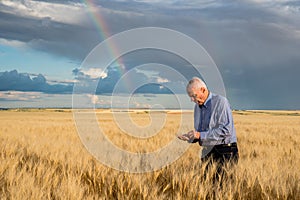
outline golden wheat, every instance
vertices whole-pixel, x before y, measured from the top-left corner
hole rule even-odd
[[[82,144],[77,134],[74,120],[70,110],[12,110],[10,111],[0,111],[0,199],[205,199],[209,198],[222,199],[300,199],[300,174],[299,170],[300,162],[300,113],[295,111],[234,111],[234,118],[237,131],[240,159],[237,167],[228,171],[229,175],[221,187],[214,183],[210,177],[203,178],[204,168],[200,166],[199,152],[201,148],[196,144],[192,145],[184,155],[175,162],[158,171],[139,174],[132,174],[111,169],[103,165],[91,156]],[[121,148],[133,152],[150,152],[166,144],[176,135],[180,122],[183,126],[183,130],[187,131],[192,128],[192,113],[157,112],[150,115],[148,112],[140,111],[129,113],[132,123],[142,127],[147,127],[151,122],[151,116],[155,118],[164,117],[165,122],[163,129],[155,128],[154,132],[158,131],[156,135],[147,139],[138,139],[124,133],[115,121],[111,112],[105,111],[99,111],[97,115],[99,123],[108,138]],[[180,121],[182,115],[186,115],[188,120]],[[118,113],[121,117],[127,113]],[[211,175],[214,170],[212,165]]]

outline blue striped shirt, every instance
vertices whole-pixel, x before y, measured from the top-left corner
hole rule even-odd
[[[210,92],[208,97],[202,106],[196,103],[194,110],[194,127],[196,131],[200,132],[201,141],[199,141],[200,145],[205,146],[215,145],[222,144],[227,144],[237,142],[236,133],[234,126],[233,120],[232,113],[228,100],[224,97]]]

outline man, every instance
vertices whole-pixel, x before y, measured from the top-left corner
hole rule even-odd
[[[206,85],[199,77],[194,77],[189,82],[186,89],[191,101],[195,102],[194,113],[194,129],[185,134],[178,136],[179,139],[193,143],[197,142],[203,147],[201,160],[203,161],[211,160],[217,163],[217,172],[218,174],[222,173],[223,166],[227,163],[232,163],[237,162],[239,157],[238,153],[236,133],[234,126],[232,114],[228,100],[224,97],[213,93],[208,90]]]

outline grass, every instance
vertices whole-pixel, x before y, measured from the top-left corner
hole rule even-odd
[[[266,111],[235,111],[234,118],[237,132],[240,157],[238,165],[232,169],[228,169],[229,178],[224,181],[222,188],[212,182],[211,177],[203,178],[204,168],[200,166],[199,155],[200,147],[196,144],[192,145],[180,159],[158,171],[139,174],[135,174],[118,171],[105,166],[92,157],[83,146],[77,134],[72,114],[67,110],[31,110],[27,112],[11,110],[0,112],[0,199],[214,199],[300,199],[300,174],[299,170],[300,162],[300,117],[297,111],[284,112]],[[99,123],[109,139],[121,148],[133,152],[151,152],[166,144],[175,137],[179,127],[181,114],[174,112],[165,113],[161,112],[154,113],[148,112],[130,113],[129,116],[132,123],[146,129],[155,131],[156,135],[147,139],[138,139],[126,134],[119,129],[110,112],[99,111],[97,115]],[[187,117],[182,123],[183,130],[187,131],[192,128],[192,113],[184,112]],[[158,126],[148,127],[155,118],[163,118],[163,129]],[[122,120],[128,113],[121,113],[117,116]],[[215,169],[213,165],[211,172]]]

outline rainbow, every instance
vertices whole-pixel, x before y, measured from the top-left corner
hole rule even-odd
[[[104,19],[104,18],[99,10],[99,6],[95,4],[95,1],[93,0],[82,0],[83,3],[87,5],[88,13],[90,18],[94,24],[97,29],[97,30],[100,35],[100,39],[103,40],[104,40],[108,38],[112,35]],[[116,58],[116,68],[121,77],[123,75],[127,72],[126,71],[125,64],[124,63],[122,59],[123,58],[118,56],[120,55],[117,46],[111,42],[109,44],[109,51],[112,57],[115,58]]]

